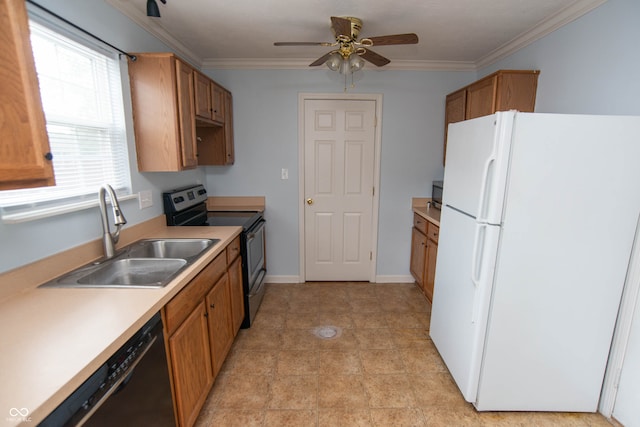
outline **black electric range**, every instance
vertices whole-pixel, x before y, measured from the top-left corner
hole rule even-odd
[[[243,278],[243,287],[245,298],[245,318],[241,327],[246,328],[250,327],[264,295],[264,282],[266,275],[265,240],[265,229],[266,221],[262,212],[258,211],[207,211],[206,201],[208,196],[205,188],[201,184],[173,190],[163,193],[163,202],[167,225],[172,226],[241,226],[244,231],[240,234]]]

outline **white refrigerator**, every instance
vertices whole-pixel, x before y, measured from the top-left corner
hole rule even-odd
[[[473,403],[477,410],[556,411],[596,412],[640,211],[640,117],[624,117],[522,113],[511,111],[453,124],[449,128],[442,211],[430,332],[433,341],[466,400]]]

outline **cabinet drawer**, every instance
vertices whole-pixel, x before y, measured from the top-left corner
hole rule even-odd
[[[210,263],[164,307],[164,317],[165,327],[168,335],[172,334],[202,300],[216,282],[226,271],[226,253],[225,250]]]
[[[240,254],[240,236],[237,236],[227,247],[226,249],[227,253],[227,265],[231,265],[231,264]]]
[[[419,215],[414,213],[414,219],[413,224],[415,228],[424,234],[427,235],[427,227],[428,221]]]
[[[434,224],[430,222],[428,222],[427,234],[428,238],[432,240],[437,243],[438,241],[439,231],[439,227]]]

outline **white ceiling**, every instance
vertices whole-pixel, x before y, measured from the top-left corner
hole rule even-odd
[[[304,68],[311,62],[326,53],[330,48],[318,46],[304,47],[274,47],[273,41],[334,41],[330,26],[330,16],[353,16],[364,20],[360,37],[416,32],[420,40],[417,45],[374,47],[372,50],[393,60],[385,69],[475,69],[489,64],[530,43],[602,4],[607,0],[318,0],[231,0],[214,2],[206,0],[169,0],[164,4],[157,0],[162,18],[146,17],[146,0],[105,0],[110,4],[169,45],[181,56],[202,67],[235,68]]]

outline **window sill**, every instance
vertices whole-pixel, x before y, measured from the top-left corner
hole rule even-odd
[[[95,207],[99,205],[99,201],[96,199],[92,200],[87,200],[79,202],[67,204],[61,206],[42,208],[37,208],[24,212],[20,212],[8,214],[1,214],[2,222],[6,224],[17,224],[42,219],[73,212],[84,210]],[[134,193],[126,196],[118,196],[118,201],[123,201],[135,199],[138,199],[138,193]]]

